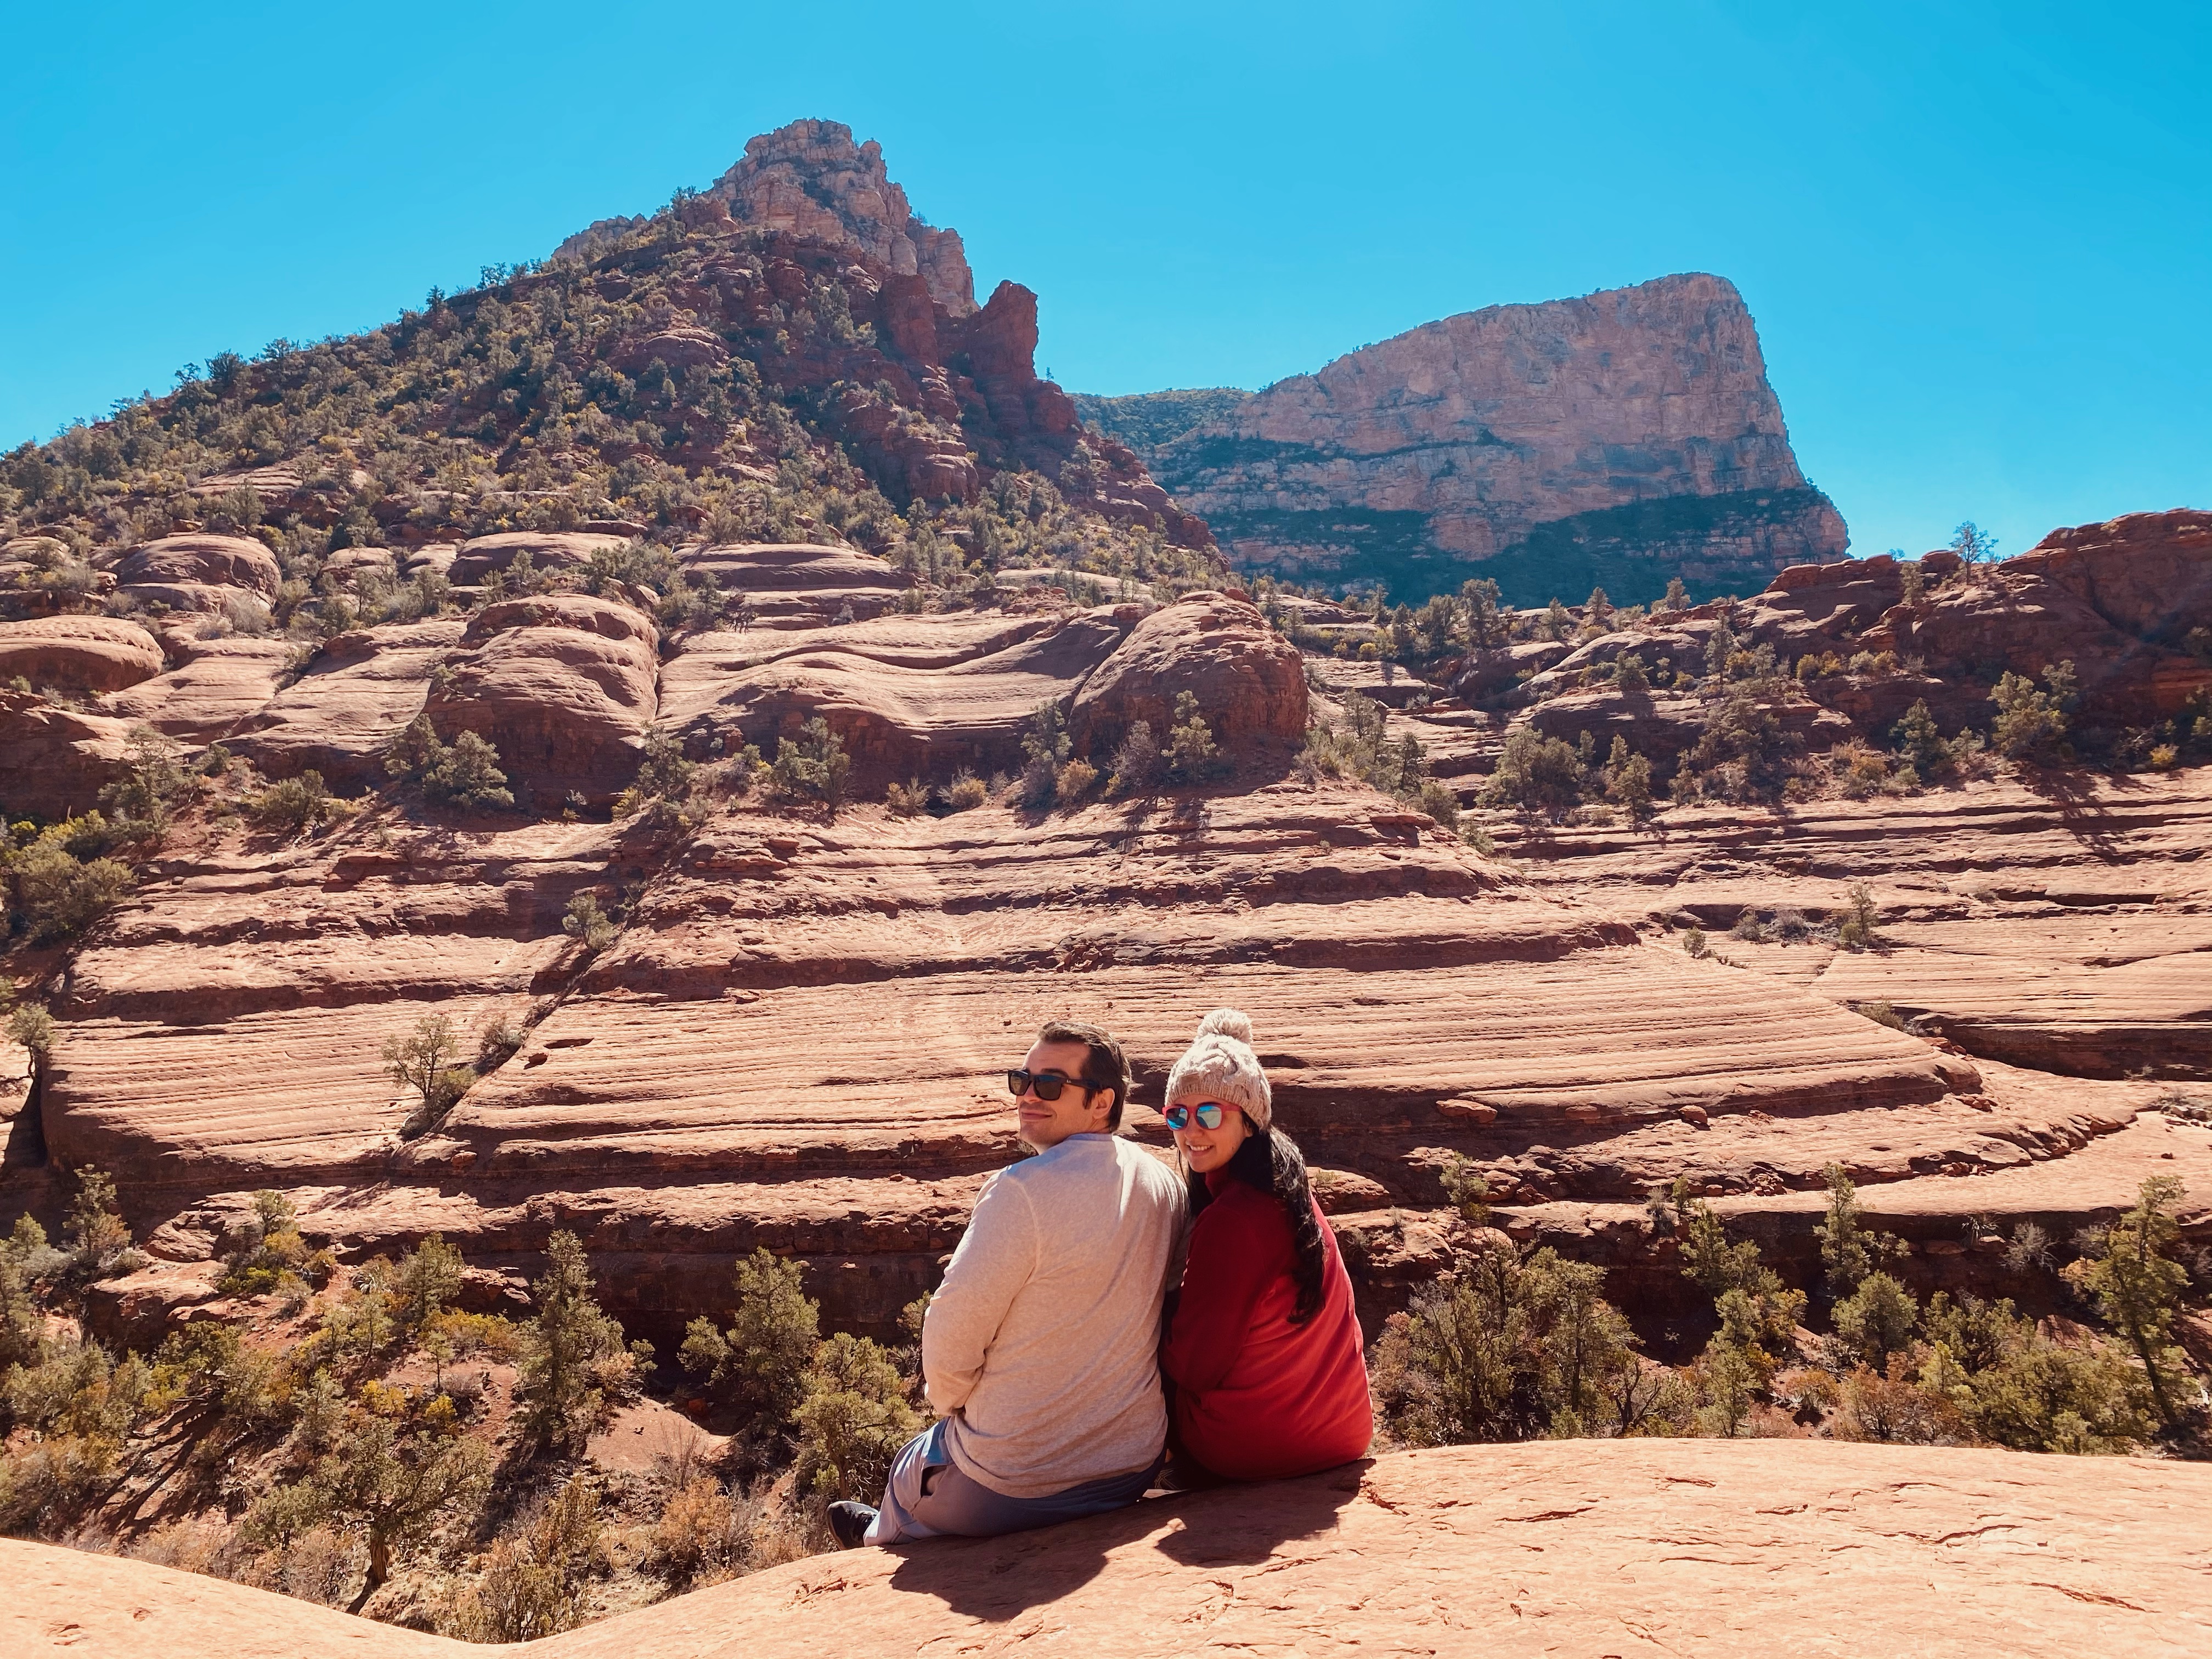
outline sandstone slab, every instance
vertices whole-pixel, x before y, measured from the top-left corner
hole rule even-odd
[[[1493,1653],[1504,1656],[1683,1651],[1761,1659],[1780,1649],[1928,1656],[1973,1651],[2069,1659],[2087,1652],[2186,1656],[2212,1643],[2212,1602],[2197,1517],[2212,1500],[2212,1478],[2199,1466],[2138,1460],[1772,1441],[1563,1441],[1398,1454],[1301,1480],[1166,1497],[1085,1522],[994,1540],[943,1540],[803,1560],[528,1645],[548,1659],[811,1659],[828,1650],[1004,1655],[1049,1646],[1068,1655]],[[1,1616],[19,1652],[82,1646],[116,1659],[276,1659],[308,1650],[406,1657],[495,1651],[367,1621],[176,1570],[9,1540],[0,1548],[13,1592]]]

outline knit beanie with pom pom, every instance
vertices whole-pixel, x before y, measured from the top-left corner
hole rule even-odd
[[[1249,1017],[1240,1010],[1221,1009],[1208,1014],[1200,1023],[1194,1041],[1173,1067],[1167,1084],[1164,1106],[1212,1100],[1238,1107],[1256,1131],[1271,1127],[1272,1102],[1269,1083],[1251,1045],[1255,1030]]]

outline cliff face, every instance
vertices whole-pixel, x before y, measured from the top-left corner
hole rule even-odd
[[[1840,515],[1797,468],[1750,316],[1735,287],[1720,277],[1691,273],[1565,301],[1491,307],[1425,325],[1273,386],[1147,451],[1156,474],[1183,503],[1206,517],[1239,565],[1328,582],[1382,581],[1402,598],[1455,587],[1470,574],[1496,577],[1510,601],[1541,604],[1557,592],[1572,600],[1601,580],[1617,601],[1654,598],[1678,572],[1700,591],[1753,591],[1786,565],[1842,557],[1848,540]],[[1133,398],[1110,410],[1126,431],[1143,417]]]

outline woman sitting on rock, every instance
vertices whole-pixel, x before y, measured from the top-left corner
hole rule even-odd
[[[1223,1009],[1208,1015],[1168,1080],[1165,1115],[1188,1182],[1194,1221],[1178,1302],[1162,1350],[1161,1369],[1172,1385],[1172,1440],[1182,1483],[1278,1479],[1312,1473],[1362,1456],[1372,1436],[1369,1389],[1350,1279],[1311,1192],[1300,1150],[1272,1124],[1270,1085],[1250,1044],[1254,1029],[1245,1013]]]

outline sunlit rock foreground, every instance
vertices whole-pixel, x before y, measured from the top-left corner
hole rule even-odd
[[[548,1659],[815,1659],[829,1655],[1304,1656],[1693,1654],[1766,1659],[1776,1654],[2197,1656],[2212,1649],[2212,1566],[2201,1521],[2212,1504],[2212,1469],[2161,1462],[1776,1441],[1566,1441],[1399,1454],[1303,1480],[1157,1498],[1105,1517],[998,1540],[951,1540],[812,1558],[525,1646]],[[412,1659],[503,1651],[374,1623],[216,1578],[32,1543],[0,1540],[0,1646],[22,1656],[62,1650],[112,1659],[293,1659],[306,1654]]]

